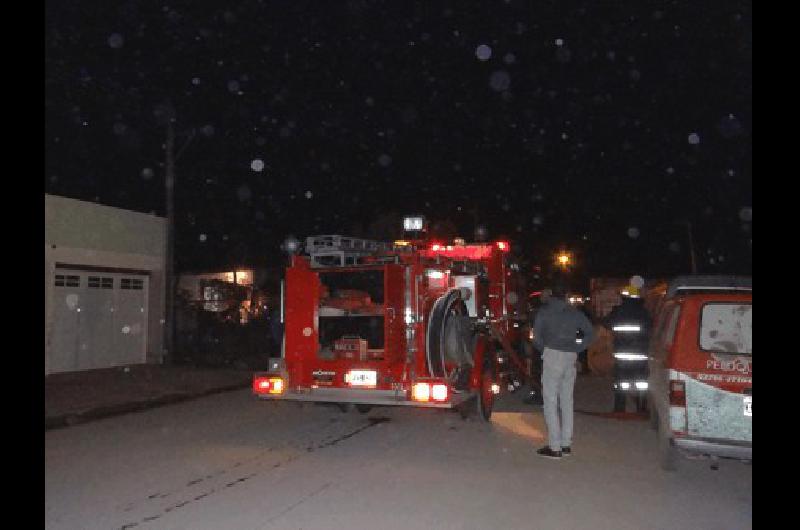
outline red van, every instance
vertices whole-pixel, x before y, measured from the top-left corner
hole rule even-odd
[[[661,464],[664,469],[673,470],[677,467],[679,453],[752,460],[752,281],[750,277],[732,276],[693,276],[678,277],[670,283],[655,320],[655,330],[649,346],[650,373],[648,389],[652,424],[658,429]]]

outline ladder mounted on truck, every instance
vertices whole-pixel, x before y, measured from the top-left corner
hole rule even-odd
[[[310,264],[311,268],[357,266],[361,258],[390,250],[389,244],[373,240],[361,239],[337,235],[319,235],[306,237],[305,251],[310,256]]]

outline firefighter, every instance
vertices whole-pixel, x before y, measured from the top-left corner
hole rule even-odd
[[[645,408],[646,384],[648,377],[648,359],[647,355],[651,325],[649,315],[639,294],[639,286],[633,284],[626,287],[622,292],[622,302],[614,308],[604,320],[604,325],[611,331],[613,338],[614,368],[614,412],[624,412],[628,395],[634,395],[638,412]]]

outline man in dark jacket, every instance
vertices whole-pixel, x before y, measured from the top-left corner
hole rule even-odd
[[[571,454],[573,423],[573,393],[576,374],[577,352],[587,348],[594,338],[594,332],[591,322],[581,311],[572,306],[565,300],[567,292],[566,286],[557,282],[552,289],[552,295],[547,303],[537,314],[534,324],[534,344],[543,354],[543,364],[542,383],[545,419],[548,431],[548,445],[538,450],[537,454],[544,457],[557,458]],[[559,410],[562,416],[559,422]]]

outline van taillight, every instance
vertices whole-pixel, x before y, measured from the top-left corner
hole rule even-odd
[[[670,382],[670,387],[669,396],[670,406],[674,406],[685,407],[686,403],[685,382],[683,381],[674,380]]]

